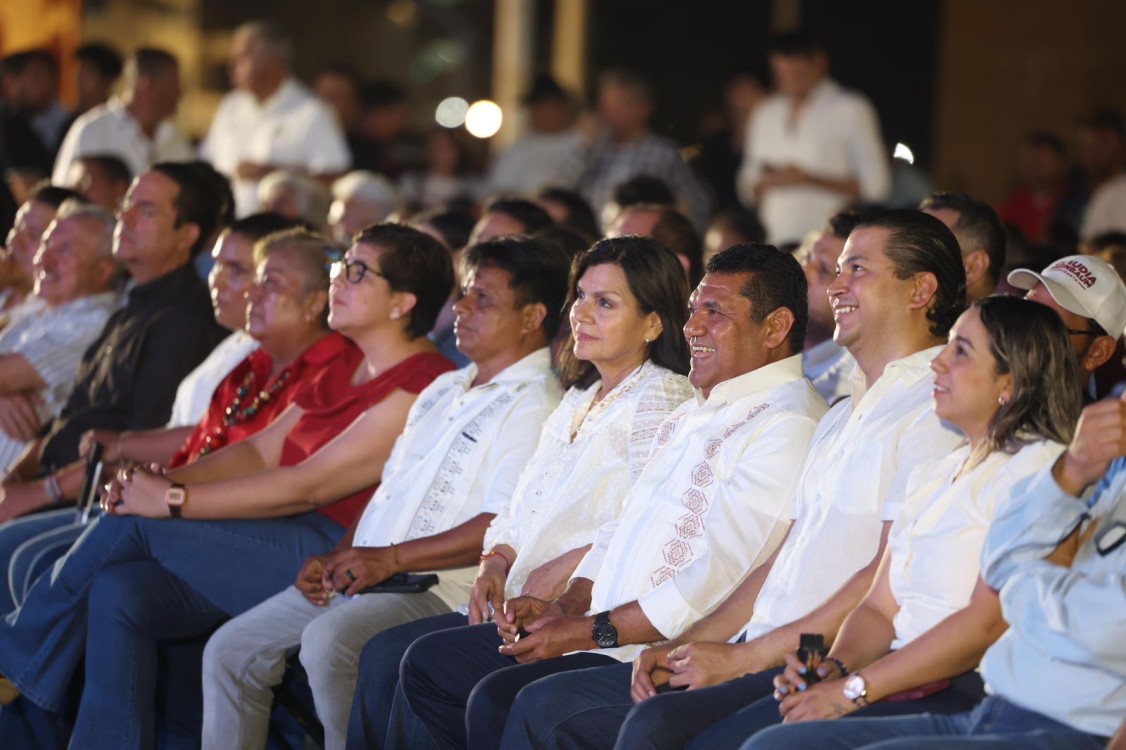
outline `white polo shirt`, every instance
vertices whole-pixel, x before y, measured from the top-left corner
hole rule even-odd
[[[713,610],[755,568],[771,555],[786,531],[799,470],[826,403],[802,374],[800,354],[715,385],[706,401],[700,397],[683,405],[660,427],[653,453],[627,501],[622,517],[604,527],[573,575],[593,580],[591,612],[600,612],[637,600],[652,625],[667,638],[673,638]],[[644,646],[633,645],[599,651],[622,661],[632,660]]]

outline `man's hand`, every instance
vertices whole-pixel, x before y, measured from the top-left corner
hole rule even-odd
[[[379,584],[398,572],[393,551],[390,547],[352,547],[329,554],[324,564],[324,577],[331,582],[332,589],[345,595],[354,595],[367,588]]]
[[[275,169],[269,165],[265,165],[249,162],[240,162],[236,168],[236,178],[246,180],[260,180]]]
[[[1084,409],[1077,425],[1075,434],[1067,450],[1054,466],[1053,475],[1062,489],[1070,494],[1077,496],[1088,486],[1102,478],[1112,461],[1126,453],[1126,393],[1121,399],[1100,401],[1090,405]]]
[[[569,553],[565,554],[547,562],[533,570],[528,576],[523,585],[521,594],[545,600],[553,600],[562,594],[575,568],[576,561],[571,559]]]
[[[480,624],[488,621],[492,616],[490,609],[499,612],[503,606],[506,580],[505,559],[499,556],[490,556],[481,560],[476,578],[471,589],[469,604],[469,625]]]
[[[594,618],[559,615],[542,617],[526,625],[527,635],[513,642],[502,645],[498,650],[503,655],[514,657],[520,663],[528,663],[556,657],[573,651],[591,649],[594,645],[592,635]]]
[[[498,632],[506,643],[515,643],[518,632],[521,628],[530,630],[530,625],[540,618],[547,616],[560,616],[564,614],[561,608],[555,603],[542,600],[527,596],[521,596],[504,602],[500,615],[493,615],[498,627]]]
[[[631,697],[636,704],[656,695],[659,687],[667,683],[672,673],[667,660],[669,653],[677,646],[672,644],[663,644],[645,649],[633,663],[633,668],[631,686]]]
[[[325,606],[330,601],[333,590],[324,586],[324,575],[326,556],[314,556],[305,561],[296,579],[295,586],[305,597],[311,603],[318,606]]]
[[[34,440],[42,424],[39,418],[37,410],[42,401],[40,397],[33,394],[20,393],[8,396],[0,397],[0,429],[11,439],[26,443]]]
[[[794,692],[782,698],[779,708],[784,723],[793,723],[807,721],[837,719],[857,710],[858,706],[843,695],[844,680],[833,680],[812,685],[802,692]]]
[[[667,655],[668,668],[673,672],[668,683],[673,687],[686,687],[690,689],[698,689],[739,678],[751,671],[746,664],[745,653],[747,649],[745,644],[737,644],[705,642],[680,645]]]

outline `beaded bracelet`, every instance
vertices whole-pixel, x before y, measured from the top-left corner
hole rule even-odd
[[[841,677],[847,677],[850,673],[842,661],[835,657],[831,656],[827,656],[822,660],[825,661],[832,662],[841,671]]]

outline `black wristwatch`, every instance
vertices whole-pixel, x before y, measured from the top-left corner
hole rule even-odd
[[[610,612],[606,611],[596,614],[592,632],[592,639],[599,648],[614,648],[619,646],[618,639],[618,632],[615,626],[611,622],[609,618]]]

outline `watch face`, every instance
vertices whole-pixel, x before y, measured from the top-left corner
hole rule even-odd
[[[609,621],[598,623],[594,626],[593,635],[594,642],[601,648],[609,648],[616,647],[618,635],[616,629]]]
[[[181,506],[185,503],[185,490],[181,487],[170,487],[166,492],[166,502],[168,505]]]
[[[853,701],[862,696],[866,691],[866,684],[864,678],[858,674],[854,674],[848,678],[843,688],[843,693],[846,698]]]

